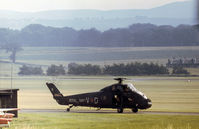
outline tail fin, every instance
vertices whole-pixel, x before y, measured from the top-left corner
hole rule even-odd
[[[60,97],[64,97],[63,96],[61,93],[56,87],[53,83],[46,83],[47,87],[48,87],[52,94],[55,99]]]

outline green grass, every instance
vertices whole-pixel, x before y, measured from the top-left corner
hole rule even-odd
[[[199,128],[199,116],[183,115],[160,115],[138,114],[119,114],[115,113],[111,114],[101,113],[103,114],[91,113],[24,113],[19,114],[19,118],[14,120],[10,129],[89,129],[93,128],[100,129],[195,129]],[[57,65],[62,64],[66,67],[70,62],[85,63],[89,63],[103,65],[115,63],[126,63],[134,61],[151,63],[150,62],[161,64],[165,64],[169,58],[176,57],[195,58],[199,57],[199,46],[194,46],[192,47],[147,47],[111,48],[67,47],[25,47],[24,50],[17,53],[17,62],[30,64],[41,65],[44,70],[51,64],[55,64]],[[61,106],[56,103],[48,89],[45,85],[46,82],[54,82],[63,94],[68,95],[96,91],[115,82],[110,77],[104,76],[99,78],[108,78],[108,80],[99,80],[92,77],[94,79],[80,80],[82,79],[71,80],[66,78],[88,78],[86,77],[66,77],[68,76],[60,77],[46,77],[24,76],[22,77],[17,75],[20,65],[13,65],[13,88],[20,88],[18,99],[19,108],[26,109],[65,109],[67,106]],[[199,112],[199,77],[153,77],[149,77],[127,77],[133,79],[133,81],[126,81],[131,83],[133,82],[137,89],[143,92],[151,99],[153,104],[151,108],[146,111],[160,111],[183,112]],[[11,65],[8,63],[4,63],[0,62],[0,88],[10,88],[10,73]],[[0,56],[0,61],[8,61],[9,54],[1,51]],[[199,75],[199,71],[198,68],[189,68],[188,71],[195,75]]]
[[[111,114],[101,113],[103,114],[93,113],[22,113],[24,114],[19,114],[19,118],[15,119],[11,125],[11,129],[94,129],[92,128],[99,129],[198,129],[199,125],[198,120],[199,122],[199,116],[183,115],[160,115],[138,114],[119,114],[115,113]]]
[[[104,113],[100,114],[96,113],[20,113],[18,119],[15,119],[12,124],[11,129],[91,129],[89,128],[104,129],[197,129],[199,126],[199,116],[183,115],[161,115],[139,114],[119,114],[115,113],[109,114]],[[188,58],[199,57],[199,47],[144,47],[122,48],[47,48],[24,48],[24,51],[20,51],[17,55],[17,62],[40,65],[45,71],[48,65],[55,64],[57,65],[62,64],[66,67],[70,62],[85,63],[89,63],[103,65],[115,63],[125,63],[134,61],[145,62],[152,62],[161,64],[165,64],[168,58],[175,57],[186,57]],[[81,93],[97,91],[104,87],[116,82],[112,80],[112,76],[89,77],[85,76],[76,77],[76,76],[50,77],[20,76],[17,75],[20,66],[15,64],[13,67],[13,88],[19,88],[18,104],[21,109],[64,109],[67,107],[58,105],[52,96],[45,84],[47,82],[54,82],[64,95],[69,95]],[[134,79],[131,81],[126,81],[134,84],[136,88],[146,94],[151,99],[153,104],[151,108],[146,111],[159,111],[182,112],[199,112],[199,77],[159,77],[147,76],[145,77],[126,77]],[[10,73],[11,65],[8,63],[0,63],[0,88],[10,88]],[[0,60],[8,61],[8,54],[0,52]],[[188,70],[195,75],[199,75],[199,71],[198,68],[189,68]],[[83,108],[80,107],[71,110],[80,110]],[[77,79],[79,78],[84,78],[87,80]],[[85,108],[83,109],[90,110],[90,108]],[[72,80],[69,78],[77,78]],[[91,79],[87,79],[85,78],[93,78]],[[100,80],[96,78],[102,78]]]

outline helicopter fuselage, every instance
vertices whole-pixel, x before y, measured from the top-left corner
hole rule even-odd
[[[136,113],[138,109],[146,109],[151,107],[153,105],[152,104],[151,100],[146,97],[143,93],[134,88],[135,87],[131,84],[121,84],[119,83],[108,86],[104,88],[97,92],[94,92],[79,94],[68,96],[63,96],[59,91],[54,84],[50,83],[47,83],[47,85],[53,95],[54,99],[61,105],[73,105],[70,107],[75,106],[83,106],[101,108],[114,108],[119,109],[123,111],[124,108],[130,108],[135,111]]]

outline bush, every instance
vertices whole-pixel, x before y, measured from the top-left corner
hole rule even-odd
[[[126,64],[117,64],[109,65],[105,65],[103,72],[104,74],[113,75],[125,75],[129,76],[134,75],[147,75],[164,74],[168,74],[169,72],[167,68],[161,65],[160,67],[158,64],[150,63],[151,64],[145,63],[140,63],[136,62],[134,63],[129,63],[125,65]]]
[[[81,65],[73,63],[69,64],[68,67],[68,74],[72,74],[76,75],[80,74],[87,75],[98,75],[102,74],[107,75],[119,75],[123,76],[125,75],[129,76],[134,75],[146,75],[163,74],[169,74],[169,72],[167,68],[162,65],[155,64],[151,63],[149,64],[145,63],[141,64],[143,63],[134,62],[136,63],[130,63],[126,64],[120,63],[122,64],[105,65],[104,68],[101,69],[99,65],[93,65],[89,64]]]
[[[68,74],[72,74],[77,75],[79,74],[82,75],[80,74],[85,75],[99,75],[103,72],[102,71],[99,65],[94,65],[88,64],[82,65],[74,63],[72,63],[68,65]]]
[[[63,66],[64,65],[55,66],[57,65],[50,65],[52,66],[48,67],[47,71],[47,75],[50,76],[56,76],[61,75],[65,75],[65,70]]]
[[[41,67],[34,67],[23,65],[24,66],[20,67],[20,72],[17,74],[22,75],[43,75],[43,71]]]
[[[176,65],[173,69],[172,74],[187,74],[185,75],[190,74],[187,70],[180,66],[177,67]]]

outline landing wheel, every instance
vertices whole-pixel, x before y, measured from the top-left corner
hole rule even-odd
[[[69,112],[70,112],[70,108],[67,108],[66,111]]]
[[[118,108],[117,111],[119,113],[123,113],[123,108]]]
[[[138,112],[138,108],[134,108],[133,107],[132,112],[137,113]]]
[[[66,109],[67,112],[70,112],[70,110],[73,106],[74,105],[70,105],[69,108]]]

